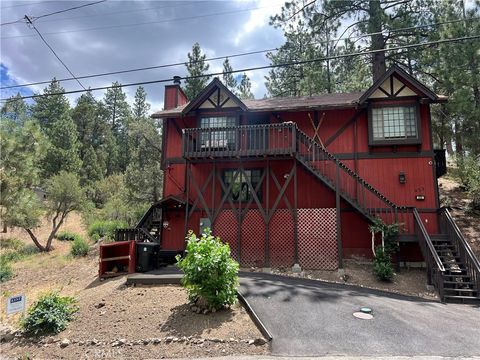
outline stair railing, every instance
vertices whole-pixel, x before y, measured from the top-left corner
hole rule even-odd
[[[149,233],[146,229],[142,228],[126,228],[122,229],[117,229],[115,233],[115,241],[129,241],[133,240],[139,242],[158,242],[158,240]]]
[[[464,263],[471,281],[475,283],[477,291],[480,291],[480,263],[479,261],[473,252],[470,246],[463,236],[460,230],[449,212],[446,208],[440,208],[439,213],[440,227],[443,233],[447,234],[452,243],[457,249],[460,259]]]
[[[443,275],[445,271],[445,268],[432,242],[416,208],[413,208],[414,224],[414,228],[418,237],[418,241],[421,251],[426,263],[428,279],[429,283],[434,285],[438,292],[441,300],[443,300],[444,294],[444,279]]]
[[[368,216],[372,218],[379,217],[387,224],[398,223],[404,224],[401,230],[402,233],[411,233],[413,229],[413,222],[411,218],[412,214],[404,207],[398,206],[387,198],[366,181],[348,167],[322,146],[313,140],[300,130],[296,128],[297,138],[297,156],[302,163],[307,166],[325,181],[334,190],[338,189],[342,194],[345,199]]]

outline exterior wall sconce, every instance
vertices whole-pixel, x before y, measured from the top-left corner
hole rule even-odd
[[[288,179],[289,178],[289,174],[287,173],[286,174],[285,173],[283,177],[285,178],[283,179]]]
[[[162,222],[164,223],[162,224],[164,229],[167,229],[169,226],[169,222],[170,221],[166,220]]]
[[[404,172],[402,170],[399,174],[399,183],[401,184],[405,184],[406,182],[406,176]]]

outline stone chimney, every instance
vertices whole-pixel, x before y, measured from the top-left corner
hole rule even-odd
[[[188,103],[188,100],[180,85],[181,83],[181,76],[173,76],[173,85],[165,85],[164,104],[164,110],[169,110]]]

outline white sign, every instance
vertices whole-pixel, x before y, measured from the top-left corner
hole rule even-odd
[[[14,295],[16,296],[9,297],[7,300],[7,315],[19,312],[23,312],[25,309],[26,298],[25,295]]]

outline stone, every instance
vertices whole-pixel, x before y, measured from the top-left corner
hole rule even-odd
[[[212,313],[216,313],[217,309],[216,308],[212,308],[211,311]]]
[[[429,292],[434,292],[435,289],[433,285],[428,285],[427,283],[426,288],[426,290]]]
[[[204,315],[206,315],[210,312],[209,311],[208,309],[204,309],[203,312]]]
[[[248,340],[248,344],[251,345],[253,345],[255,342],[255,340]]]
[[[0,330],[0,342],[9,342],[13,340],[15,336],[15,332],[13,328],[10,327],[5,325],[1,325]]]
[[[94,306],[98,309],[104,307],[106,304],[104,301],[102,301],[97,304]]]
[[[169,336],[165,338],[165,342],[167,342],[168,343],[173,341],[173,337]]]
[[[153,338],[152,341],[153,344],[159,344],[161,341],[161,339],[159,338]]]
[[[292,268],[292,272],[296,274],[298,274],[302,272],[302,270],[299,264],[294,264]]]
[[[259,346],[266,344],[266,340],[262,338],[258,338],[254,340],[254,345]]]
[[[222,341],[222,340],[218,338],[212,338],[210,341],[217,343],[223,342]]]
[[[94,339],[93,338],[90,342],[90,345],[97,345],[99,343],[98,340]]]
[[[70,340],[66,338],[65,338],[61,340],[60,345],[61,348],[64,348],[70,345]]]
[[[143,345],[148,345],[150,342],[150,340],[148,339],[144,339],[143,341]]]
[[[171,340],[174,342],[179,342],[179,338],[177,337],[175,337]]]

